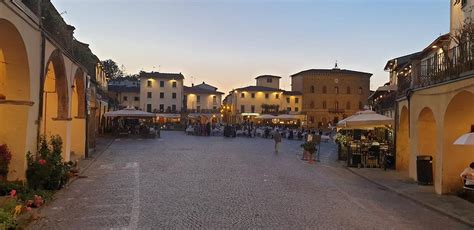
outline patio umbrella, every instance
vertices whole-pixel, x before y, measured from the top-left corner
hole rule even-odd
[[[471,132],[463,135],[456,140],[453,144],[456,145],[474,145],[474,125],[472,126],[471,127]]]
[[[340,128],[365,128],[384,127],[388,125],[392,125],[394,124],[394,120],[392,118],[388,117],[378,114],[371,110],[363,110],[365,111],[360,111],[358,112],[354,115],[342,120],[337,123],[337,127]]]
[[[134,108],[128,108],[124,109],[115,111],[107,112],[103,115],[106,117],[120,117],[139,118],[151,118],[155,117],[155,114],[139,110],[137,110]]]
[[[279,119],[294,120],[299,119],[299,116],[297,115],[285,114],[281,114],[283,115],[279,115],[276,117],[275,118]]]
[[[274,119],[278,117],[272,115],[266,114],[263,115],[257,116],[256,119],[263,119],[261,120],[270,119]]]

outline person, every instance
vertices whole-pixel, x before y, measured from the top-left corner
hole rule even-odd
[[[275,152],[278,153],[278,149],[280,142],[281,144],[282,139],[281,135],[278,129],[276,129],[273,135],[273,137],[275,144]]]
[[[474,188],[474,162],[473,162],[468,166],[470,167],[465,168],[463,172],[461,173],[461,177],[466,180],[465,182],[465,186],[467,187]]]

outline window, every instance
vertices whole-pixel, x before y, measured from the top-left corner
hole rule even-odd
[[[335,94],[339,94],[339,87],[336,86],[335,89]]]
[[[287,97],[286,100],[289,105],[290,102],[290,97]]]
[[[160,87],[164,87],[164,81],[160,81]]]
[[[134,97],[134,101],[139,101],[139,97]]]
[[[310,116],[310,123],[314,123],[314,116]]]
[[[197,106],[196,108],[198,112],[199,111],[201,110],[201,106]]]
[[[172,93],[172,99],[176,99],[177,96],[176,93]]]
[[[287,107],[287,111],[290,112],[291,112],[291,107]]]
[[[359,87],[359,94],[362,95],[363,91],[362,87]]]
[[[152,87],[152,82],[153,81],[149,80],[147,82],[147,87]]]
[[[299,102],[299,98],[295,98],[295,104],[298,104]]]
[[[245,93],[241,93],[241,98],[245,98]]]
[[[310,88],[310,93],[315,93],[315,88],[316,87],[312,86]]]
[[[127,95],[126,97],[125,95],[123,98],[123,101],[127,101],[128,99]]]
[[[172,82],[172,87],[175,88],[177,87],[177,82],[175,81]]]
[[[251,105],[251,113],[255,113],[255,106],[253,105]]]
[[[214,94],[213,96],[213,103],[216,104],[217,102],[217,98]]]
[[[152,98],[152,92],[147,92],[147,98]]]
[[[346,104],[346,109],[349,110],[351,109],[351,104],[352,103],[348,102]]]
[[[297,107],[295,107],[295,112],[299,112],[299,108]]]
[[[325,86],[323,86],[323,91],[322,89],[324,95],[325,94],[327,93],[327,87]]]
[[[163,112],[164,110],[164,104],[160,104],[159,106],[160,112]]]
[[[269,94],[267,92],[265,95],[266,100],[267,99],[269,98]]]
[[[173,104],[172,107],[172,111],[175,112],[176,110],[176,105]]]
[[[313,109],[314,109],[315,105],[314,101],[311,101],[310,104],[310,108]]]
[[[241,111],[239,112],[244,113],[245,111],[245,105],[241,105]]]
[[[251,93],[251,98],[255,98],[255,93]]]
[[[272,81],[273,79],[271,78],[267,78],[267,83],[272,83]]]
[[[325,109],[327,108],[327,104],[326,101],[323,101],[323,105],[322,103],[323,109]]]
[[[147,112],[152,112],[152,105],[151,104],[147,104]]]
[[[339,108],[339,103],[337,100],[334,105],[334,107],[337,111]]]
[[[363,103],[361,102],[359,102],[359,109],[362,110],[363,108]]]
[[[279,94],[277,92],[275,95],[276,100],[277,99],[279,99]]]
[[[351,94],[351,89],[348,85],[347,90],[347,94]]]
[[[160,92],[160,98],[163,99],[164,97],[164,92]]]
[[[196,98],[198,104],[199,103],[201,102],[201,96],[199,95],[198,94]]]
[[[213,106],[213,110],[216,110],[218,108],[215,106]]]

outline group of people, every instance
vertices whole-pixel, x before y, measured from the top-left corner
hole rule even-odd
[[[217,125],[215,124],[211,124],[211,122],[204,123],[196,122],[194,123],[192,123],[187,126],[186,131],[187,134],[191,134],[199,136],[211,136],[212,132],[213,129],[217,127]]]

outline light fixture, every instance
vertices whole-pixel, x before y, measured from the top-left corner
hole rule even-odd
[[[471,125],[471,132],[463,135],[456,140],[453,144],[456,145],[474,145],[474,125]]]
[[[438,46],[434,45],[431,47],[434,49],[438,48]]]

